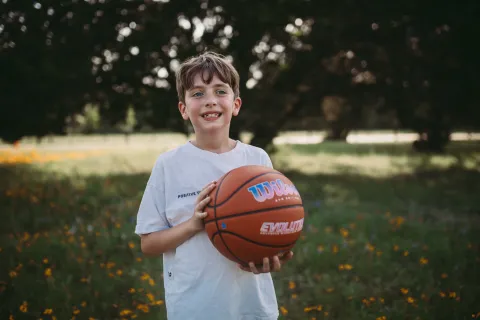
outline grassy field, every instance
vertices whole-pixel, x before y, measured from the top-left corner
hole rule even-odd
[[[279,273],[274,274],[282,319],[480,319],[480,144],[472,142],[453,143],[445,156],[424,156],[412,154],[407,145],[397,144],[354,145],[330,143],[314,145],[282,145],[272,158],[276,167],[288,175],[302,194],[307,214],[303,236],[295,248],[295,258]],[[4,218],[0,226],[0,319],[165,319],[160,259],[144,258],[140,251],[138,238],[134,233],[135,215],[151,168],[158,154],[168,148],[159,144],[148,149],[102,149],[101,144],[90,150],[0,150],[0,209]]]

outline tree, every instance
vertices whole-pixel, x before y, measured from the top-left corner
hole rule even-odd
[[[473,8],[473,0],[454,8],[452,3],[441,1],[433,5],[411,1],[393,5],[380,1],[343,1],[332,3],[313,1],[276,0],[268,3],[251,0],[230,1],[222,0],[121,2],[73,0],[46,4],[7,0],[1,3],[0,40],[0,84],[3,89],[0,93],[0,138],[11,143],[26,135],[60,134],[65,132],[65,118],[80,112],[86,103],[98,104],[101,118],[112,127],[125,120],[130,106],[134,106],[139,126],[187,132],[188,128],[178,115],[174,73],[181,60],[208,49],[225,54],[233,61],[241,76],[241,95],[245,103],[238,119],[233,124],[232,131],[237,139],[241,128],[254,132],[252,144],[266,148],[291,119],[297,119],[308,113],[329,116],[321,113],[321,104],[325,97],[337,97],[347,108],[341,112],[341,121],[331,122],[330,139],[345,139],[348,132],[358,124],[363,106],[373,96],[385,99],[385,111],[394,110],[402,126],[424,134],[429,149],[442,149],[454,127],[461,125],[475,127],[472,116],[479,113],[475,107],[479,83],[474,70],[479,69],[474,50],[468,50],[470,42],[479,34]]]

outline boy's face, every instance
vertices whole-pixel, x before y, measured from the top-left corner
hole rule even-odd
[[[183,119],[191,121],[196,133],[210,133],[224,129],[228,131],[232,116],[237,116],[241,106],[241,100],[239,97],[235,98],[232,88],[227,84],[223,82],[215,75],[209,85],[204,83],[199,73],[194,78],[194,86],[185,92],[185,103],[179,102],[178,107]]]

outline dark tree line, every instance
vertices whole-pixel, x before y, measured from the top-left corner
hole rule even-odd
[[[231,57],[242,78],[241,95],[245,103],[241,114],[233,128],[234,134],[239,134],[241,127],[254,133],[252,144],[264,147],[288,124],[309,115],[330,119],[328,139],[345,139],[349,130],[359,126],[360,115],[365,105],[377,105],[377,113],[393,113],[401,128],[413,129],[425,138],[416,144],[419,149],[441,151],[448,142],[453,129],[478,129],[479,60],[476,56],[475,41],[480,38],[479,25],[476,21],[479,6],[472,0],[460,4],[445,1],[421,2],[410,0],[395,4],[383,1],[340,1],[336,2],[301,0],[256,1],[252,0],[228,1],[223,0],[199,1],[174,0],[152,1],[77,0],[32,2],[7,0],[0,2],[0,139],[11,143],[27,135],[38,136],[64,133],[66,117],[81,112],[86,103],[99,104],[102,119],[113,125],[124,119],[129,106],[134,106],[139,126],[148,125],[154,128],[185,131],[186,127],[178,115],[174,71],[179,62],[187,57],[207,49],[220,52]],[[342,99],[348,107],[341,110],[341,118],[328,115],[339,111],[321,106],[327,96]]]

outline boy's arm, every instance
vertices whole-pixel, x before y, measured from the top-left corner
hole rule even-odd
[[[141,235],[141,249],[144,254],[151,256],[155,256],[163,254],[165,252],[175,249],[202,229],[197,228],[192,218],[171,228],[155,232],[149,234]]]
[[[207,214],[204,209],[210,200],[209,194],[215,185],[216,182],[212,182],[205,186],[199,194],[196,201],[194,213],[191,218],[171,228],[147,234],[141,235],[141,249],[144,254],[151,256],[155,256],[163,254],[165,252],[175,249],[197,233],[204,229],[204,225],[203,220]]]

